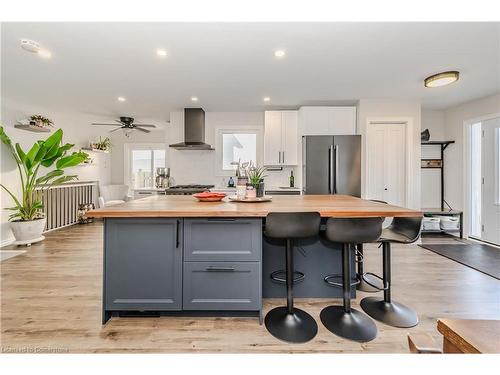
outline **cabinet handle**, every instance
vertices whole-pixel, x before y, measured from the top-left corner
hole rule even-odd
[[[282,162],[284,165],[285,161],[285,155],[283,150],[282,152]]]
[[[278,164],[282,163],[281,162],[281,153],[279,150],[278,154],[279,152]]]
[[[178,248],[180,244],[180,232],[179,234],[180,228],[180,220],[176,220],[176,248]]]
[[[234,272],[235,270],[235,268],[231,267],[216,267],[210,266],[206,268],[206,271],[211,272]]]
[[[208,221],[213,221],[218,222],[216,221],[223,222],[234,221],[237,219],[233,218],[208,218]]]

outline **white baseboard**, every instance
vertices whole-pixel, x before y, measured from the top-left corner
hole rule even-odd
[[[0,247],[8,246],[9,245],[13,243],[14,241],[15,243],[15,239],[14,237],[10,237],[12,238],[5,239],[0,242]]]

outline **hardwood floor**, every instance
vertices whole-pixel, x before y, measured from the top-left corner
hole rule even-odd
[[[318,336],[309,343],[294,345],[284,343],[271,336],[255,318],[199,318],[177,317],[142,318],[114,318],[105,326],[101,326],[102,223],[76,226],[49,233],[45,241],[34,245],[23,254],[1,262],[1,352],[188,352],[251,352],[273,353],[284,352],[319,352],[408,353],[407,332],[427,332],[441,342],[441,338],[435,327],[438,318],[500,319],[500,281],[414,245],[393,247],[393,299],[415,308],[420,318],[420,325],[410,329],[397,329],[378,323],[379,335],[373,342],[361,344],[342,339],[332,334],[321,325],[319,314],[322,308],[332,303],[339,304],[339,300],[310,299],[297,301],[296,305],[312,314],[319,326]],[[365,270],[381,272],[381,251],[374,246],[365,246]],[[279,299],[265,300],[265,311],[284,302]],[[359,299],[369,294],[359,293],[352,306],[359,308]]]

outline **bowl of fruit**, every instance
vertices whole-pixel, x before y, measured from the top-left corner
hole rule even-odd
[[[193,194],[193,197],[197,199],[198,201],[203,202],[214,202],[221,201],[226,195],[225,193],[217,192],[211,192],[207,191],[205,192]]]

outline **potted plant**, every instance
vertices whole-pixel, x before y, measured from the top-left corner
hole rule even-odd
[[[0,139],[8,148],[17,165],[21,186],[21,195],[18,197],[4,185],[0,185],[13,199],[15,206],[7,209],[13,211],[9,218],[11,228],[18,244],[30,244],[44,239],[42,235],[46,221],[44,217],[40,186],[58,185],[68,181],[77,179],[77,175],[65,175],[65,169],[79,165],[87,159],[88,155],[81,151],[68,154],[68,151],[75,145],[71,144],[62,144],[63,131],[59,129],[45,140],[39,140],[26,153],[17,142],[14,146],[1,125],[0,128]],[[56,168],[39,177],[41,167]]]
[[[30,120],[30,124],[43,128],[48,127],[52,127],[53,125],[53,121],[47,118],[40,115],[32,115],[29,120]]]
[[[260,167],[250,166],[247,171],[247,175],[249,179],[249,184],[253,186],[255,188],[257,197],[263,197],[264,195],[264,180],[266,169],[265,167]]]
[[[99,136],[99,141],[96,142],[91,144],[91,149],[103,151],[110,151],[112,147],[112,145],[109,137],[107,137],[103,139],[100,137]]]

